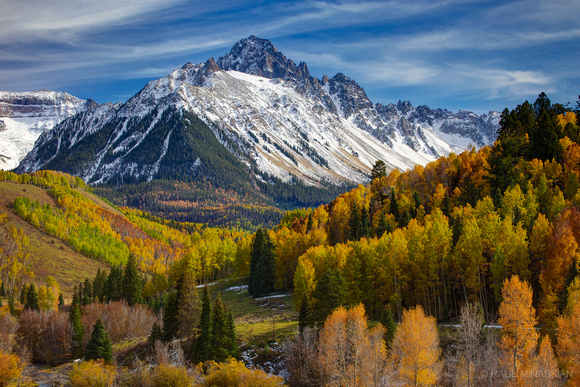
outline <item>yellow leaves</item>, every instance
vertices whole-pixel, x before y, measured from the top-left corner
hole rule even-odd
[[[24,366],[18,357],[18,356],[0,351],[0,386],[6,386],[10,381],[18,378],[22,372]]]
[[[116,376],[116,369],[112,366],[103,364],[102,361],[95,361],[92,360],[73,365],[73,370],[69,374],[71,387],[85,387],[87,386],[98,387],[112,386]]]
[[[538,338],[538,334],[535,329],[537,321],[534,308],[532,306],[532,289],[528,283],[520,281],[519,276],[515,276],[505,280],[502,290],[503,301],[500,306],[498,323],[503,327],[503,334],[500,345],[505,351],[504,364],[516,374],[524,368],[529,366]]]
[[[558,352],[561,361],[571,376],[570,385],[580,385],[580,303],[576,303],[570,308],[569,313],[557,318],[557,324],[558,328],[557,332]]]
[[[563,128],[565,128],[568,123],[572,123],[570,124],[575,125],[577,124],[577,118],[575,113],[573,112],[568,112],[564,114],[559,114],[557,117],[558,124]]]
[[[393,355],[398,363],[400,375],[404,384],[409,385],[434,385],[437,381],[441,368],[441,363],[439,359],[441,353],[435,319],[430,316],[425,316],[424,311],[420,305],[414,308],[403,312],[402,320],[396,331],[392,346]]]
[[[359,304],[347,310],[340,306],[326,320],[320,332],[318,345],[320,353],[320,363],[329,377],[330,385],[353,386],[366,386],[373,385],[382,379],[386,365],[386,348],[383,340],[384,328],[380,325],[369,331],[367,327],[367,320],[363,304]]]
[[[269,375],[263,371],[256,369],[251,370],[246,367],[243,362],[230,358],[226,362],[220,363],[210,362],[208,368],[207,374],[201,383],[202,386],[213,387],[252,387],[256,386],[265,387],[273,387],[282,385],[284,380],[281,376]]]

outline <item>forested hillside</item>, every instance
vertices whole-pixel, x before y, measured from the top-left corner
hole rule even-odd
[[[167,221],[130,208],[117,208],[100,199],[80,178],[57,172],[45,171],[19,175],[13,173],[0,171],[0,187],[5,194],[3,200],[4,208],[3,228],[7,237],[2,240],[2,250],[8,253],[0,269],[0,277],[10,292],[19,290],[23,282],[34,278],[34,272],[41,273],[40,282],[48,275],[54,275],[58,282],[65,282],[68,292],[74,283],[71,278],[81,280],[86,276],[94,276],[98,268],[125,265],[130,256],[134,257],[140,270],[150,275],[157,273],[169,273],[170,266],[185,256],[193,258],[199,270],[195,279],[199,282],[210,281],[218,277],[231,274],[244,265],[235,263],[238,251],[248,244],[249,237],[245,232],[223,229],[207,228],[199,224]],[[32,237],[36,241],[32,249],[28,248]],[[51,249],[54,244],[61,246],[55,251]],[[59,262],[65,263],[70,261],[70,265],[59,266]],[[73,258],[62,260],[62,256],[67,257],[72,254]],[[23,225],[16,215],[28,223]],[[39,230],[44,236],[36,236]]]
[[[579,204],[580,149],[576,114],[560,104],[552,104],[543,93],[533,104],[526,102],[512,110],[503,111],[498,140],[492,148],[487,147],[441,158],[435,162],[404,172],[395,170],[387,174],[381,161],[376,162],[371,185],[359,187],[340,196],[327,205],[286,213],[282,223],[269,234],[275,246],[277,288],[293,290],[299,307],[305,299],[319,313],[342,304],[351,305],[362,301],[370,318],[378,318],[387,304],[397,319],[401,318],[403,309],[421,305],[441,322],[457,317],[463,304],[476,301],[481,304],[487,321],[495,321],[502,300],[501,287],[506,279],[516,275],[530,283],[534,291],[534,306],[539,310],[540,322],[548,331],[554,328],[557,315],[566,307],[567,289],[577,273],[580,217]],[[332,299],[324,289],[329,283],[340,288],[338,300]],[[323,322],[327,315],[320,315],[318,320]]]

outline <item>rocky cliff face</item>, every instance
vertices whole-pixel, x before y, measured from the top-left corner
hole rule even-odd
[[[33,147],[35,141],[45,130],[49,130],[62,121],[84,110],[92,101],[85,101],[63,92],[55,92],[47,90],[41,90],[34,92],[0,92],[0,169],[10,170],[16,167],[20,161]]]
[[[79,175],[91,183],[123,183],[189,175],[218,178],[209,171],[217,165],[243,165],[253,180],[268,182],[272,176],[287,182],[299,180],[309,185],[340,184],[346,182],[365,182],[376,159],[383,159],[389,168],[405,169],[434,160],[440,156],[466,149],[469,144],[480,146],[493,142],[499,118],[495,112],[482,116],[462,111],[457,114],[424,106],[414,107],[408,102],[385,105],[372,103],[361,86],[343,74],[319,80],[311,76],[305,63],[296,64],[281,53],[269,41],[252,36],[235,44],[229,53],[218,59],[196,64],[189,63],[165,77],[153,81],[123,105],[110,105],[89,109],[44,134],[19,168],[20,172],[50,167]],[[200,141],[208,143],[208,132],[216,139],[208,153],[198,146]],[[189,145],[180,149],[178,140]]]

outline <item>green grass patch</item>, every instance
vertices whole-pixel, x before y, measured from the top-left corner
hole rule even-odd
[[[269,297],[254,299],[247,290],[247,278],[221,281],[210,286],[211,295],[213,300],[220,294],[228,309],[232,311],[234,318],[238,339],[249,344],[257,344],[261,342],[280,338],[294,333],[298,328],[298,314],[295,308],[295,303],[292,294],[275,294]]]

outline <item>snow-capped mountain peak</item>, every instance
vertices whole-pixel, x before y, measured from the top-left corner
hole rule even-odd
[[[297,179],[311,185],[365,181],[375,160],[381,159],[391,168],[408,169],[418,163],[424,164],[450,152],[460,152],[470,144],[481,146],[493,142],[499,116],[495,113],[480,117],[465,110],[453,115],[450,111],[420,106],[415,108],[407,101],[386,105],[372,103],[361,86],[344,74],[319,80],[311,76],[305,63],[296,64],[278,51],[270,41],[252,36],[235,44],[229,53],[215,61],[211,58],[204,63],[188,63],[166,76],[150,82],[138,93],[123,105],[112,105],[90,110],[64,122],[53,131],[44,134],[28,157],[21,164],[19,171],[28,171],[46,167],[62,169],[96,183],[141,181],[170,176],[213,176],[214,157],[219,157],[232,165],[240,161],[254,179],[268,181],[270,175],[287,182]],[[203,132],[204,142],[214,144],[210,155],[196,146]],[[190,145],[175,145],[179,140]],[[208,132],[215,139],[210,142]]]

